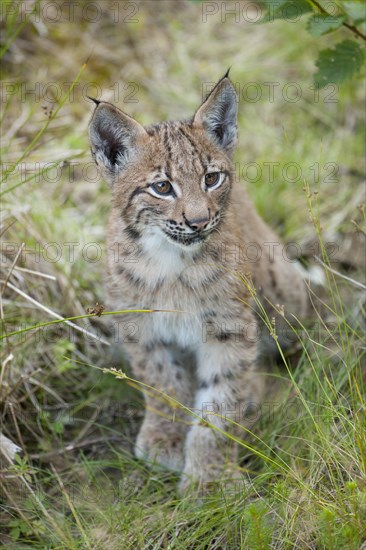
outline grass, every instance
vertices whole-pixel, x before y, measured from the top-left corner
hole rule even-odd
[[[351,281],[363,281],[364,210],[362,117],[363,111],[362,82],[353,80],[338,90],[326,89],[315,98],[310,81],[319,44],[306,33],[304,23],[275,22],[264,27],[215,15],[203,22],[200,3],[164,2],[129,2],[138,9],[132,17],[120,2],[118,15],[101,4],[101,16],[93,23],[78,9],[73,20],[22,19],[19,14],[8,18],[3,51],[2,80],[7,85],[2,116],[2,250],[1,277],[2,367],[0,373],[2,431],[23,449],[13,465],[2,458],[1,542],[8,548],[84,548],[259,549],[274,548],[359,549],[366,538],[366,458],[364,332],[364,291]],[[270,377],[281,390],[267,395],[252,436],[242,440],[243,483],[234,487],[221,486],[202,502],[177,497],[175,475],[153,472],[132,457],[131,448],[144,411],[138,381],[132,381],[106,319],[86,314],[87,308],[103,301],[103,241],[111,193],[93,171],[87,143],[87,125],[93,107],[85,96],[99,93],[145,123],[190,115],[201,99],[203,82],[215,82],[230,65],[239,94],[240,145],[236,154],[237,172],[244,179],[260,213],[285,239],[297,242],[309,263],[314,252],[332,269],[350,278],[351,282],[325,268],[327,281],[323,299],[314,295],[317,323],[299,331],[297,351],[276,365]],[[322,46],[335,43],[347,30],[321,39]],[[62,322],[49,324],[54,318],[71,318],[84,332]],[[111,367],[122,368],[128,376],[122,380]],[[46,1],[34,3],[44,15]],[[269,97],[270,82],[275,97]],[[107,346],[89,332],[112,345]]]

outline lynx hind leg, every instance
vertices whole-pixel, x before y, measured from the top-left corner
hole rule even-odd
[[[177,406],[165,396],[168,396],[188,407],[191,405],[192,391],[189,372],[170,350],[158,343],[155,345],[151,342],[145,349],[145,353],[141,353],[145,348],[134,349],[135,356],[131,362],[134,373],[137,378],[157,391],[146,389],[144,393],[145,401],[145,416],[138,435],[135,446],[135,456],[146,461],[153,466],[166,468],[175,471],[181,471],[184,465],[183,447],[189,419],[182,409]]]
[[[294,329],[299,329],[298,319],[303,324],[311,312],[308,286],[310,281],[310,276],[298,261],[287,261],[278,258],[268,269],[269,279],[263,287],[261,292],[262,298],[261,302],[266,311],[269,323],[274,324],[274,331],[263,328],[259,351],[265,355],[277,355],[279,346],[283,351],[294,347],[299,342],[298,337]]]

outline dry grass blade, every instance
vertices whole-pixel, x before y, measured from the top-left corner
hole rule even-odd
[[[8,282],[7,285],[9,288],[30,302],[56,319],[63,322],[77,331],[82,333],[96,340],[97,340],[105,345],[110,346],[110,342],[87,330],[82,328],[61,316],[49,308],[45,306],[24,292]]]
[[[347,281],[353,285],[354,286],[363,290],[366,290],[366,286],[362,283],[344,274],[343,274],[336,270],[332,268],[321,260],[318,256],[315,256],[316,261],[317,261],[326,269],[330,272]]]

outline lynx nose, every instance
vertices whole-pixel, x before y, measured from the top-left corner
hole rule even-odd
[[[190,228],[196,231],[201,231],[206,227],[210,220],[209,212],[206,217],[187,219],[185,216],[185,221],[189,228]]]

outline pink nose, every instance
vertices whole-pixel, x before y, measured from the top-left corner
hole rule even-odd
[[[194,230],[199,231],[203,230],[207,225],[209,223],[210,219],[209,217],[204,217],[200,218],[196,218],[190,219],[185,218],[185,221],[188,226],[189,227]]]

